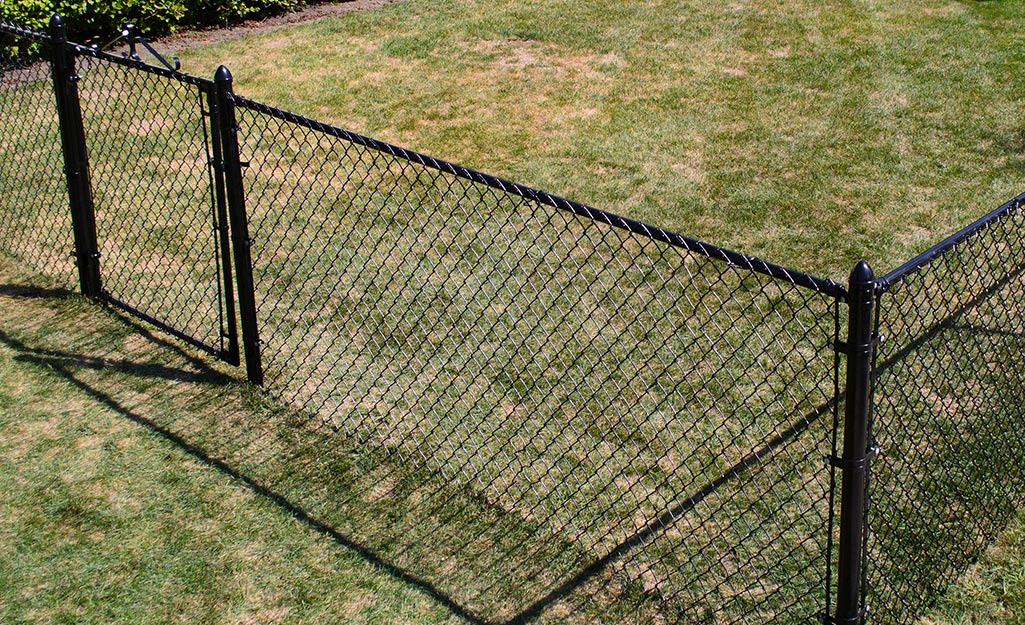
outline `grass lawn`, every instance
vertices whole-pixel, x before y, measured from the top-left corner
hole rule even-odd
[[[270,444],[259,435],[287,423],[295,430],[297,417],[265,403],[213,368],[143,329],[76,298],[14,286],[33,281],[6,265],[0,265],[0,463],[5,478],[0,485],[0,619],[5,623],[378,623],[474,623],[453,613],[453,607],[414,576],[401,577],[388,563],[432,556],[460,530],[449,527],[449,536],[414,529],[446,508],[443,488],[422,488],[406,494],[431,508],[420,520],[403,516],[402,478],[379,482],[380,471],[361,481],[343,469],[357,457],[319,438],[312,455],[280,439]],[[1012,625],[1025,615],[1025,516],[1021,516],[921,623],[925,625]],[[361,540],[374,532],[384,562],[368,559]],[[296,475],[294,463],[301,457],[308,474]],[[317,481],[327,469],[336,479]],[[449,557],[444,566],[459,566]]]
[[[843,279],[859,257],[887,270],[1021,191],[1025,107],[1015,88],[1025,55],[1018,42],[1025,6],[1018,2],[787,2],[720,0],[595,3],[582,0],[404,0],[384,8],[267,32],[184,51],[185,69],[207,76],[222,62],[232,68],[239,93],[344,127],[799,269]]]
[[[0,622],[11,625],[26,623],[292,623],[433,624],[462,622],[426,592],[365,558],[328,524],[317,524],[303,507],[287,507],[289,493],[268,472],[260,473],[233,455],[201,435],[204,420],[224,430],[233,415],[248,414],[252,421],[272,420],[275,416],[222,374],[165,342],[141,337],[136,326],[99,311],[84,300],[11,286],[27,280],[4,264],[0,268],[0,492]]]
[[[922,619],[922,625],[1008,625],[1022,622],[1025,617],[1025,515],[1019,515],[977,565],[966,574],[957,586],[951,588],[928,617]]]
[[[804,622],[822,607],[830,417],[834,330],[833,299],[413,165],[239,106],[241,136],[268,388],[304,412],[289,412],[178,351],[152,350],[135,324],[81,327],[96,315],[80,304],[15,296],[0,321],[13,367],[39,364],[93,400],[156,439],[213,468],[272,508],[382,573],[379,619],[519,624],[695,620]],[[184,51],[185,69],[208,77],[220,62],[232,67],[240,94],[789,266],[841,279],[861,256],[888,269],[1021,190],[1023,106],[1010,87],[1023,63],[1016,38],[1025,10],[1015,3],[900,3],[638,2],[621,3],[403,0],[382,9],[274,30]],[[190,87],[83,61],[81,83],[106,287],[114,294],[200,337],[219,336],[199,94]],[[55,152],[40,136],[49,86],[41,78],[0,91],[15,128],[1,138],[0,182],[37,170],[43,177],[6,211],[8,233],[47,216],[59,187],[59,167],[31,167]],[[28,414],[44,413],[43,380],[24,389]],[[94,470],[119,481],[128,470],[103,455]],[[329,598],[324,610],[346,612],[345,599]],[[49,310],[61,310],[61,323],[39,325]],[[77,440],[65,432],[56,437],[77,451]]]

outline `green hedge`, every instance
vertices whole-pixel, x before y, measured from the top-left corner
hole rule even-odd
[[[153,37],[168,33],[180,27],[198,27],[236,22],[243,18],[294,10],[305,4],[304,0],[3,0],[0,4],[0,17],[32,28],[45,29],[52,14],[58,13],[64,16],[71,37],[84,38],[94,36],[114,38],[125,21],[132,21],[139,25],[144,36]]]

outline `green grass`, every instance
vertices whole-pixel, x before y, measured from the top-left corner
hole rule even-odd
[[[800,269],[844,279],[855,260],[865,257],[880,270],[892,267],[1020,191],[1024,110],[1015,90],[1024,54],[1017,42],[1025,8],[1018,2],[885,2],[651,1],[598,5],[577,0],[548,2],[407,0],[379,10],[290,27],[184,51],[186,69],[207,76],[222,62],[232,68],[239,93],[361,132]]]
[[[1022,622],[1025,617],[1025,516],[1020,515],[979,561],[940,601],[938,606],[922,621],[922,625],[1009,625]]]
[[[438,590],[457,606],[490,622],[515,622],[538,604],[540,622],[633,622],[679,604],[685,618],[804,621],[821,607],[829,416],[804,420],[832,394],[832,300],[518,200],[240,110],[264,354],[271,391],[306,412],[292,415],[250,395],[245,409],[222,415],[209,386],[169,394],[185,402],[166,416],[173,429],[253,475],[393,566]],[[1022,16],[1016,4],[817,4],[636,2],[601,7],[581,2],[446,2],[409,0],[378,11],[281,29],[186,52],[186,69],[206,76],[227,62],[245,95],[797,268],[842,278],[857,257],[891,267],[1020,190],[1022,106],[1011,88],[1022,56],[1014,37]],[[152,85],[130,93],[108,68],[83,70],[83,94],[107,287],[188,331],[215,333],[211,270],[198,117],[186,89],[153,99]],[[683,505],[649,537],[580,584],[571,581],[662,514]],[[0,160],[0,179],[18,179],[33,156],[15,136],[2,146],[22,158]],[[747,456],[792,426],[805,426],[755,463]],[[40,188],[5,212],[35,218],[24,206],[51,206]],[[33,101],[10,88],[0,96],[33,114]],[[113,375],[96,380],[120,398],[126,382]],[[705,497],[693,495],[725,474],[729,478]]]
[[[182,352],[140,338],[135,328],[76,298],[37,299],[31,290],[9,289],[14,274],[5,266],[0,269],[4,289],[0,299],[0,469],[5,477],[0,484],[0,621],[7,623],[324,623],[407,624],[461,622],[429,596],[300,519],[258,488],[253,472],[230,473],[240,466],[213,445],[202,446],[196,424],[239,413],[239,402],[255,405],[242,388]],[[252,420],[269,418],[269,410],[250,410]]]
[[[344,538],[373,541],[373,551],[411,568],[473,566],[452,550],[461,535],[481,535],[482,527],[467,527],[474,516],[493,524],[498,519],[454,501],[441,487],[397,472],[321,436],[299,415],[282,412],[213,369],[139,327],[75,298],[40,296],[33,289],[5,286],[0,301],[0,460],[5,477],[0,488],[0,617],[6,623],[154,623],[177,622],[216,623],[462,623],[418,586],[366,561],[364,556],[299,519],[280,504],[287,502]],[[1025,568],[1025,518],[1019,517],[982,559],[923,621],[923,625],[1010,625],[1025,613],[1022,573]],[[0,282],[7,285],[34,281],[6,265],[0,268]],[[497,528],[506,533],[517,526],[507,520]],[[487,547],[469,559],[495,553]],[[446,522],[430,524],[440,512]]]

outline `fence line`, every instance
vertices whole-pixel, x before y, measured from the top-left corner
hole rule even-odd
[[[402,569],[443,589],[462,610],[491,623],[543,622],[562,613],[616,622],[908,623],[968,565],[1025,500],[1025,480],[1001,468],[1024,461],[1021,362],[1022,195],[879,280],[864,263],[841,285],[382,142],[236,95],[225,67],[211,81],[63,40],[59,19],[49,35],[0,22],[0,191],[0,238],[8,255],[70,284],[67,255],[77,254],[82,292],[125,310],[235,365],[245,356],[249,379],[321,421],[344,443],[440,478],[459,492],[425,504],[435,516],[489,519],[468,535],[424,537],[413,528],[390,538]],[[50,62],[26,63],[20,55],[33,47]]]

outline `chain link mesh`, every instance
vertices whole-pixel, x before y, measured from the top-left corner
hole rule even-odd
[[[1022,235],[1025,218],[1016,200],[1006,210],[921,268],[893,280],[879,299],[879,332],[885,339],[877,351],[873,435],[883,454],[871,463],[867,602],[873,609],[872,623],[910,623],[971,564],[1025,502],[1025,411],[1022,392],[1025,381],[1020,355],[1025,351],[1025,303],[1022,299],[1025,246]]]
[[[317,436],[348,448],[370,489],[360,502],[334,506],[318,499],[338,467],[297,460],[284,476],[302,499],[473,622],[807,623],[830,610],[834,475],[823,459],[835,453],[839,360],[831,349],[845,320],[837,285],[674,235],[236,97],[250,226],[265,379],[272,392],[320,422]],[[883,453],[871,463],[865,589],[871,622],[908,624],[970,564],[1025,502],[1023,386],[1022,215],[1019,198],[986,221],[880,281],[872,434]],[[204,99],[212,83],[78,47],[79,88],[88,144],[105,296],[212,352],[224,348],[221,278]],[[48,36],[0,21],[0,243],[4,252],[64,286],[74,285],[73,240],[50,66],[40,59]],[[353,524],[355,511],[402,491],[409,500],[390,524]],[[274,449],[268,439],[245,444]]]
[[[106,54],[79,58],[79,89],[90,160],[103,286],[106,294],[208,346],[223,350],[224,321],[222,317],[218,244],[204,106],[206,95],[197,81],[188,82],[186,77],[142,68],[140,64],[121,63]]]
[[[41,43],[4,29],[22,30],[7,22],[0,21],[0,151],[4,155],[0,160],[0,244],[5,253],[51,279],[59,286],[69,288],[76,284],[74,265],[74,248],[67,192],[65,184],[58,117],[49,63],[40,58],[47,50]],[[40,33],[26,33],[42,38]]]
[[[829,450],[834,381],[835,298],[525,198],[480,182],[311,128],[255,103],[238,99],[242,159],[251,162],[245,177],[266,384],[278,395],[320,416],[332,429],[458,483],[492,506],[537,528],[524,544],[498,546],[470,568],[474,577],[502,565],[504,580],[491,588],[465,590],[453,580],[468,572],[438,570],[427,557],[410,558],[416,574],[427,576],[486,619],[516,619],[542,610],[554,591],[572,594],[597,568],[614,571],[620,588],[601,592],[647,598],[675,622],[806,622],[821,610],[826,555],[829,473],[822,460]]]

